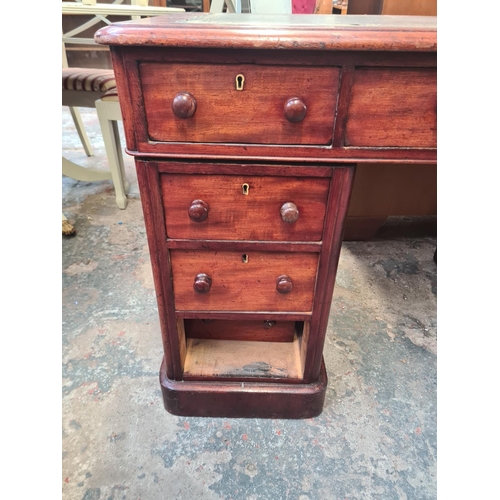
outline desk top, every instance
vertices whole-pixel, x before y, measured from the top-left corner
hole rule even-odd
[[[429,16],[364,16],[350,15],[346,16],[330,15],[287,14],[273,15],[243,14],[174,13],[141,20],[115,23],[98,31],[95,36],[96,43],[107,45],[161,46],[178,47],[231,48],[298,50],[320,50],[324,51],[339,50],[436,52],[437,48],[437,18]]]

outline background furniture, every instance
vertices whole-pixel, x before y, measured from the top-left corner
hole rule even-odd
[[[316,0],[316,4],[314,12],[316,14],[332,14],[332,10],[338,11],[342,15],[346,15],[348,11],[348,0]]]
[[[92,156],[91,146],[84,128],[78,108],[83,107],[96,108],[103,138],[109,167],[109,172],[82,167],[63,157],[62,162],[63,175],[86,182],[93,182],[105,180],[112,180],[115,191],[116,203],[120,209],[126,209],[129,186],[125,176],[121,144],[117,122],[122,119],[113,71],[99,68],[87,68],[69,67],[66,51],[66,44],[95,45],[94,38],[76,37],[102,22],[109,23],[106,18],[108,15],[123,16],[139,19],[143,16],[153,16],[173,11],[184,12],[180,9],[142,6],[138,0],[132,0],[133,5],[122,5],[118,2],[113,4],[101,4],[89,5],[72,2],[62,2],[62,15],[92,16],[90,20],[62,35],[62,60],[63,64],[62,75],[62,104],[69,107],[78,133],[87,155]]]
[[[279,418],[308,418],[322,411],[327,381],[322,355],[342,238],[356,164],[388,162],[431,164],[436,161],[436,27],[434,18],[343,16],[257,16],[242,14],[186,14],[159,17],[150,22],[120,23],[96,33],[97,42],[111,46],[128,150],[135,158],[156,289],[164,349],[160,376],[165,408],[176,415]]]
[[[431,216],[437,214],[437,165],[428,165],[402,164],[395,162],[389,163],[374,163],[368,166],[361,165],[357,168],[344,236],[345,240],[371,240],[389,216]],[[68,46],[68,61],[75,66],[111,69],[111,61],[107,46],[88,46],[80,44]],[[383,8],[385,13],[399,13],[389,9],[390,2],[379,0],[349,0],[348,14],[381,14]],[[431,5],[429,12],[435,9],[436,1],[420,0],[412,0],[411,4],[407,2],[395,2],[394,5],[412,5],[410,10],[405,13],[411,15],[426,14],[427,5]],[[314,3],[317,10],[322,0],[293,0],[293,13],[314,12]],[[74,15],[65,15],[63,21],[66,30],[70,30],[76,23]],[[153,0],[155,5],[166,5],[166,0]],[[180,5],[181,0],[169,0],[169,5]],[[107,16],[110,21],[119,21],[118,16]],[[246,10],[248,1],[242,0],[242,8]],[[208,9],[206,3],[200,3],[200,8]],[[93,31],[87,31],[87,36],[93,36]],[[101,23],[95,27],[105,25]],[[302,4],[302,10],[298,9]]]
[[[385,15],[404,15],[427,16],[437,16],[437,0],[380,0],[380,14]]]
[[[112,180],[115,191],[116,202],[119,208],[125,209],[127,205],[126,195],[130,189],[124,174],[123,159],[117,121],[122,119],[117,97],[113,71],[82,68],[63,68],[62,73],[63,88],[62,93],[62,104],[70,107],[75,124],[87,155],[92,156],[90,143],[84,129],[77,107],[87,107],[96,108],[103,136],[109,168],[109,172],[82,167],[63,157],[62,162],[62,174],[80,181],[91,182],[106,180]]]
[[[344,240],[369,240],[373,238],[389,216],[431,216],[437,214],[437,165],[419,165],[388,163],[374,163],[369,165],[359,165],[357,171],[350,203],[344,236]],[[410,15],[418,16],[425,15],[435,16],[437,12],[437,0],[350,0],[333,3],[334,12],[340,10],[340,14],[355,14]],[[327,14],[332,12],[332,0],[317,0],[315,13]],[[312,2],[307,0],[295,0],[295,4],[300,4],[301,9],[295,12],[312,13]]]
[[[344,237],[347,240],[369,240],[375,237],[377,233],[389,216],[435,216],[437,212],[437,165],[404,164],[394,162],[388,163],[359,164],[358,166],[349,208]],[[437,11],[437,0],[349,0],[348,14],[368,14],[421,16],[426,15],[435,16]]]
[[[437,0],[349,0],[348,14],[359,15],[401,15],[424,16],[437,16]]]

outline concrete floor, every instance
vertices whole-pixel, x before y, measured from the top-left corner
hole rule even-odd
[[[63,239],[63,496],[65,500],[235,499],[257,500],[436,499],[436,267],[433,258],[437,238],[415,232],[417,220],[395,219],[375,241],[343,243],[324,353],[329,379],[324,412],[315,419],[295,421],[247,419],[182,418],[170,415],[163,408],[158,378],[162,349],[154,288],[133,159],[126,157],[126,171],[132,187],[128,209],[121,211],[116,207],[111,182],[87,184],[63,178],[63,213],[76,224],[77,236]],[[94,110],[82,113],[96,151],[94,158],[86,159],[67,111],[63,108],[63,146],[66,157],[96,168],[106,168],[106,160]],[[402,236],[401,223],[407,224]]]

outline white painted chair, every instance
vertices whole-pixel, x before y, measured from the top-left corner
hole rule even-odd
[[[121,5],[122,0],[117,0],[112,4],[99,4],[88,0],[83,3],[71,2],[62,2],[62,13],[76,15],[94,15],[92,19],[63,35],[62,80],[62,104],[68,106],[87,157],[92,155],[91,145],[84,128],[78,108],[85,107],[96,109],[105,147],[110,172],[85,168],[63,157],[62,162],[62,174],[86,182],[112,180],[114,186],[117,206],[121,209],[126,209],[129,186],[125,176],[122,150],[117,121],[122,120],[113,70],[107,70],[83,68],[68,68],[65,45],[69,43],[91,45],[95,44],[93,39],[79,38],[75,36],[103,21],[110,24],[106,17],[112,15],[129,16],[133,19],[148,16],[154,16],[176,11],[183,12],[182,8],[153,7],[147,6],[147,0],[132,0],[132,5]]]
[[[292,14],[292,0],[247,0],[246,4],[249,12],[256,14],[275,14],[279,13]],[[222,13],[225,5],[227,13],[242,13],[242,0],[211,0],[210,11],[212,13]]]
[[[270,1],[262,0],[249,0],[250,6],[250,12],[254,14],[292,14],[292,0],[274,0]]]
[[[224,9],[224,6],[226,6],[226,12],[231,13],[241,13],[241,0],[212,0],[210,6],[210,13],[222,13]]]
[[[122,150],[118,128],[117,121],[122,119],[116,89],[116,85],[113,71],[82,68],[65,68],[62,73],[63,79],[62,104],[69,106],[78,133],[85,151],[88,156],[92,155],[91,147],[78,111],[78,107],[96,108],[103,138],[110,171],[104,171],[83,167],[67,159],[62,156],[62,171],[63,175],[85,182],[93,182],[107,180],[112,180],[115,191],[116,203],[120,209],[125,209],[127,205],[127,195],[129,191],[129,185],[125,178]],[[106,101],[106,95],[111,92],[111,100]]]

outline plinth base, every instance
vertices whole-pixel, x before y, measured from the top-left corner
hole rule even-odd
[[[160,370],[160,381],[165,409],[172,414],[181,416],[244,418],[302,419],[318,416],[322,411],[325,397],[327,382],[327,375],[323,360],[319,378],[317,382],[312,384],[292,384],[261,382],[226,382],[204,381],[174,381],[167,378],[165,361],[163,360]]]

